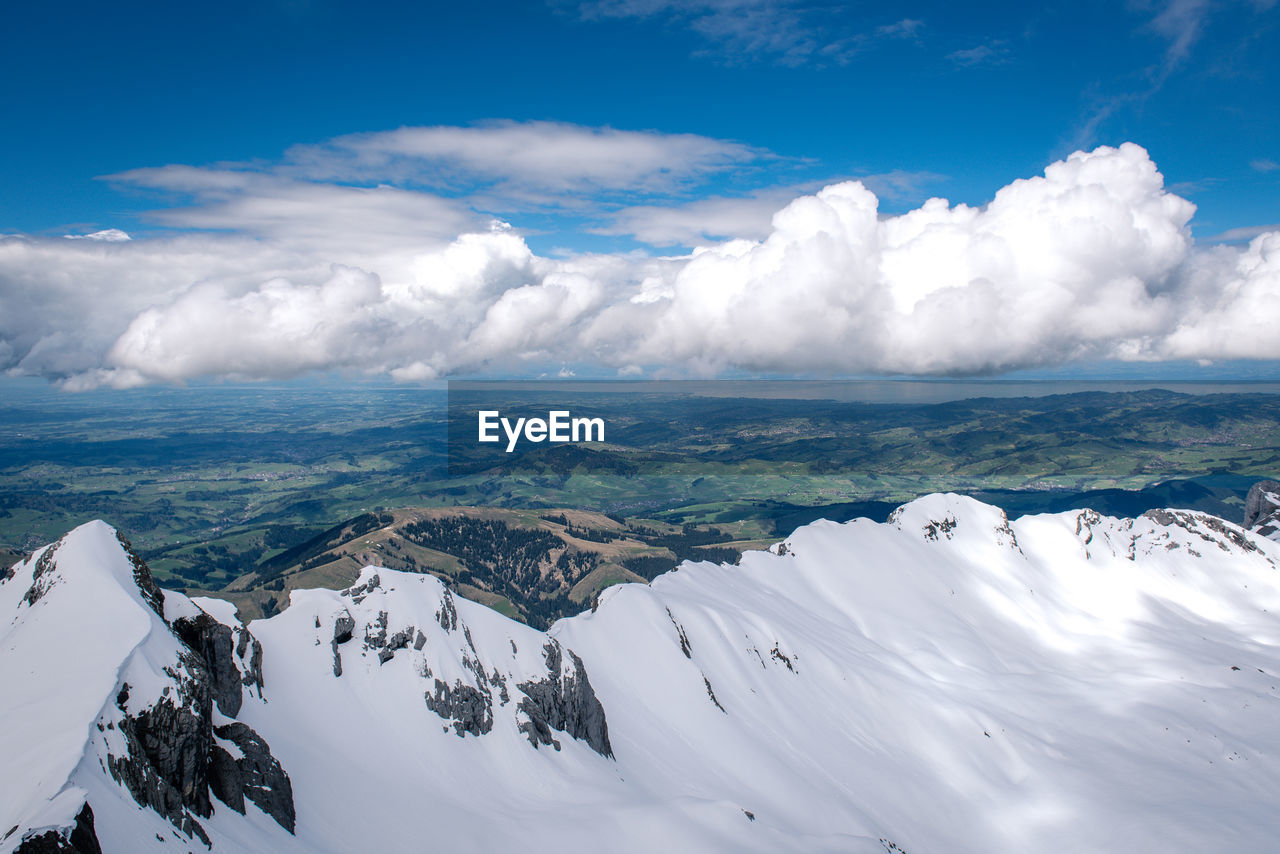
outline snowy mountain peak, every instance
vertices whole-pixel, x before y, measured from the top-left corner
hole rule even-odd
[[[1149,511],[1136,519],[1118,519],[1103,516],[1091,510],[1075,511],[1075,531],[1087,558],[1102,554],[1135,560],[1138,555],[1148,555],[1181,550],[1194,557],[1200,557],[1204,550],[1215,550],[1232,554],[1260,554],[1263,560],[1272,561],[1260,549],[1256,538],[1243,528],[1206,513],[1185,510],[1162,509]]]
[[[1206,514],[1171,509],[1122,520],[1085,510],[1008,520],[1000,510],[960,496],[938,495],[903,505],[887,524],[815,522],[768,551],[747,552],[736,566],[689,562],[649,584],[618,585],[599,597],[598,608],[538,631],[455,595],[435,577],[368,567],[346,590],[295,590],[284,612],[244,627],[227,603],[149,592],[148,575],[107,526],[85,526],[18,567],[0,586],[1,745],[12,772],[0,779],[1,854],[47,850],[160,851],[181,850],[315,852],[400,849],[409,838],[444,849],[803,852],[947,851],[951,852],[1272,850],[1280,777],[1274,710],[1280,699],[1280,544]]]
[[[96,520],[81,525],[55,542],[36,551],[29,559],[10,568],[5,581],[21,584],[25,578],[27,586],[21,597],[23,603],[32,608],[51,591],[71,580],[77,595],[86,596],[106,586],[152,609],[160,616],[163,612],[163,594],[153,580],[149,570],[125,539],[103,521]],[[81,579],[85,574],[98,577]]]
[[[277,619],[259,624],[267,637],[305,631],[309,620],[315,643],[306,652],[306,668],[325,669],[361,692],[384,692],[391,683],[420,692],[425,708],[439,716],[458,737],[485,737],[496,725],[524,735],[534,748],[545,745],[561,750],[558,732],[581,741],[601,756],[612,756],[604,712],[595,696],[581,658],[541,632],[508,619],[483,606],[457,598],[436,577],[372,567],[363,570],[354,586],[340,592],[317,590],[293,592],[289,608]]]
[[[242,626],[238,644],[231,644],[232,632],[179,593],[161,593],[147,567],[122,537],[104,522],[92,522],[79,527],[14,568],[0,585],[0,614],[13,615],[0,636],[0,683],[7,687],[0,699],[0,754],[7,758],[9,771],[0,782],[0,824],[8,829],[0,843],[0,852],[62,850],[76,840],[109,838],[149,828],[148,837],[211,841],[203,823],[214,814],[211,795],[244,813],[243,798],[249,797],[287,830],[292,828],[292,809],[287,777],[257,733],[229,719],[239,710],[241,685],[247,680],[261,690],[260,674],[250,675],[262,649]],[[124,797],[148,811],[92,810],[88,802],[113,805]],[[234,757],[220,746],[225,740],[237,745]],[[241,673],[234,646],[249,666]],[[215,721],[214,696],[221,712]]]
[[[898,507],[889,517],[888,523],[903,531],[918,531],[926,541],[957,540],[960,547],[992,542],[999,546],[1018,550],[1016,537],[1003,510],[967,496],[947,493],[928,495]]]

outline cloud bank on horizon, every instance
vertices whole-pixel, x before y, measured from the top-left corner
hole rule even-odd
[[[39,376],[73,390],[205,379],[261,380],[335,371],[418,382],[474,372],[535,376],[566,363],[627,375],[711,376],[728,371],[839,374],[978,375],[1092,360],[1280,359],[1280,231],[1261,233],[1246,246],[1196,245],[1188,228],[1195,206],[1169,191],[1148,152],[1133,143],[1079,152],[998,190],[987,205],[975,207],[934,198],[903,214],[884,214],[872,188],[891,192],[901,175],[838,182],[791,199],[777,188],[742,199],[684,199],[681,188],[730,168],[750,167],[772,156],[744,144],[688,135],[621,131],[535,121],[470,128],[408,128],[295,148],[273,168],[168,166],[112,176],[120,184],[182,196],[186,203],[154,214],[167,230],[138,240],[112,228],[71,239],[0,237],[0,369],[12,376]],[[519,220],[550,208],[604,211],[610,223],[599,231],[700,246],[685,255],[639,251],[539,256],[525,242]],[[517,228],[481,212],[513,215]]]

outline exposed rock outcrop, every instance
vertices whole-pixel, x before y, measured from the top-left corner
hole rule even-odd
[[[295,830],[296,816],[290,779],[276,758],[271,754],[269,746],[253,729],[240,722],[233,722],[216,728],[215,732],[218,738],[233,743],[243,755],[237,760],[219,745],[214,748],[218,756],[211,766],[210,782],[214,792],[230,807],[244,813],[244,799],[250,800],[292,834]]]
[[[208,774],[213,743],[212,726],[212,700],[207,670],[190,654],[181,657],[181,670],[170,669],[169,674],[178,686],[176,691],[169,691],[152,705],[129,714],[129,684],[124,684],[115,703],[124,716],[118,728],[126,739],[124,755],[108,755],[107,766],[113,778],[127,789],[140,806],[151,808],[188,836],[198,836],[208,847],[209,839],[196,817],[208,818],[211,814]]]
[[[230,628],[203,611],[195,616],[179,617],[169,624],[174,636],[185,647],[174,664],[163,669],[171,681],[158,698],[146,705],[130,701],[130,685],[123,684],[115,703],[122,717],[115,726],[124,737],[124,751],[119,755],[107,754],[107,768],[113,778],[128,790],[139,805],[151,808],[188,836],[211,843],[198,819],[213,815],[212,795],[243,814],[245,798],[255,803],[292,834],[295,822],[291,782],[263,739],[245,724],[236,721],[217,728],[217,737],[233,743],[242,755],[238,758],[216,743],[213,722],[214,704],[225,717],[235,717],[241,709],[245,686],[262,687],[262,646],[245,627]],[[121,538],[121,543],[134,567],[133,578],[145,600],[163,618],[163,598],[146,565]]]
[[[598,754],[613,758],[604,709],[593,691],[581,658],[570,649],[568,653],[574,669],[570,675],[563,672],[563,649],[557,641],[551,640],[544,647],[544,656],[548,672],[547,679],[519,683],[518,687],[525,695],[518,707],[528,718],[519,726],[534,746],[551,745],[558,751],[561,746],[551,731],[560,731],[585,742]]]
[[[271,755],[269,745],[253,730],[239,721],[213,728],[214,677],[194,653],[183,654],[180,668],[167,670],[178,690],[167,690],[157,702],[131,714],[127,683],[117,696],[117,705],[124,716],[117,727],[124,737],[126,749],[121,756],[109,755],[107,765],[112,776],[128,790],[138,804],[156,811],[189,837],[198,837],[208,845],[209,840],[198,819],[212,816],[211,794],[233,809],[243,814],[245,798],[256,804],[289,832],[294,832],[295,816],[291,782],[278,761]],[[238,759],[215,741],[215,737],[233,743],[241,755]]]
[[[51,572],[56,565],[55,553],[63,541],[59,540],[46,548],[37,560],[32,577],[32,582],[23,597],[23,601],[30,607],[41,599],[54,582],[54,578]]]
[[[406,648],[414,636],[415,627],[411,626],[393,634],[387,639],[384,647],[380,650],[378,655],[380,663],[384,663],[392,658],[396,650]]]
[[[95,831],[93,813],[87,801],[76,817],[74,824],[67,835],[51,830],[25,839],[15,850],[15,854],[103,854]]]
[[[715,694],[709,679],[704,674],[703,677],[707,694],[712,703],[723,713],[727,714],[727,711],[719,701]]]
[[[336,619],[334,631],[333,643],[338,644],[344,644],[352,638],[355,625],[353,617],[349,613],[345,612]]]
[[[460,680],[451,686],[437,678],[434,683],[434,692],[427,692],[425,696],[426,705],[439,716],[450,721],[457,735],[462,738],[468,733],[479,736],[489,732],[493,726],[492,698],[489,693],[471,685],[464,684]]]
[[[1148,511],[1142,516],[1164,527],[1180,527],[1198,536],[1203,542],[1214,545],[1224,551],[1230,551],[1232,545],[1246,552],[1257,551],[1257,546],[1237,529],[1212,515],[1190,511],[1157,509]]]
[[[357,585],[342,591],[340,595],[352,598],[354,604],[360,604],[366,597],[380,586],[380,578],[378,574],[372,574],[364,584]]]
[[[679,639],[680,649],[686,658],[691,659],[691,645],[686,632],[683,626],[677,622],[669,607],[667,607],[666,612],[672,624],[675,628]]]
[[[256,688],[260,695],[264,686],[262,672],[262,661],[263,651],[261,643],[249,633],[248,628],[240,627],[236,629],[237,638],[236,655],[240,660],[243,672],[242,679],[242,685],[246,688]],[[246,652],[249,652],[249,659],[245,661]]]
[[[148,566],[136,552],[129,541],[117,531],[116,538],[133,566],[133,580],[144,599],[155,612],[163,619],[164,615],[164,594],[156,583]]]
[[[173,631],[189,648],[204,661],[210,676],[210,687],[213,698],[221,712],[229,717],[236,717],[242,705],[242,678],[233,653],[233,633],[230,627],[218,622],[205,612],[193,618],[181,617],[172,622]],[[247,637],[247,632],[242,632],[242,638]]]
[[[1246,498],[1243,527],[1271,539],[1280,539],[1280,482],[1273,480],[1265,480],[1254,484]]]
[[[388,612],[384,610],[379,612],[378,616],[373,624],[366,625],[365,629],[364,644],[364,650],[380,649],[386,646],[388,627]]]
[[[451,631],[456,629],[458,625],[458,619],[457,610],[451,592],[445,587],[442,598],[442,604],[440,609],[436,613],[436,618],[440,625],[447,631]]]
[[[351,640],[353,636],[355,625],[354,619],[349,612],[343,612],[335,621],[333,637],[331,641],[331,647],[333,655],[333,677],[340,677],[343,671],[339,646]]]

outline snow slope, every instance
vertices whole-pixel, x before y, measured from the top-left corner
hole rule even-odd
[[[116,539],[114,531],[99,521],[78,528],[75,533],[38,551],[0,587],[0,614],[7,624],[0,644],[0,752],[6,772],[0,775],[0,823],[5,831],[23,818],[24,831],[71,825],[84,800],[84,791],[69,779],[85,752],[92,726],[116,691],[121,667],[151,634],[156,616],[143,600],[132,578],[133,567]]]
[[[261,644],[261,689],[247,687],[234,719],[258,734],[291,781],[297,820],[294,832],[249,802],[242,815],[210,797],[211,815],[193,813],[217,851],[387,850],[929,852],[1272,851],[1280,829],[1280,680],[1280,544],[1204,514],[1168,510],[1125,521],[1083,511],[1008,520],[1000,510],[957,495],[933,495],[902,507],[887,524],[814,522],[767,552],[747,553],[738,567],[687,563],[650,584],[606,590],[596,611],[561,621],[544,634],[451,594],[435,578],[369,568],[350,591],[295,591],[285,612],[246,627]],[[165,672],[192,650],[168,628],[206,613],[245,634],[225,605],[165,592],[163,621],[134,582],[134,568],[107,526],[95,522],[67,535],[54,553],[60,582],[30,606],[22,599],[35,582],[39,553],[0,587],[0,639],[0,755],[10,772],[0,782],[0,828],[20,827],[0,844],[2,854],[46,828],[68,829],[87,797],[104,852],[203,850],[201,841],[136,800],[109,772],[128,721],[182,683]],[[218,707],[211,712],[216,732],[233,719]],[[132,686],[127,704],[116,701],[122,683]]]

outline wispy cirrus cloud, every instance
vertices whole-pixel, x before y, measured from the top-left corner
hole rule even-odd
[[[959,66],[968,67],[987,65],[1000,65],[1009,61],[1009,50],[1007,44],[1004,40],[992,40],[972,47],[953,51],[946,55],[946,59]]]
[[[1206,0],[1134,0],[1129,7],[1146,15],[1141,29],[1156,34],[1165,44],[1159,61],[1145,67],[1137,74],[1134,84],[1125,91],[1106,93],[1094,92],[1084,120],[1076,128],[1068,144],[1070,148],[1088,147],[1096,142],[1101,128],[1114,116],[1140,105],[1159,91],[1171,76],[1188,58],[1203,29],[1212,7]]]
[[[1253,39],[1251,21],[1238,13],[1245,7],[1260,15],[1275,6],[1275,0],[1225,0],[1219,3],[1208,0],[1130,0],[1126,8],[1144,17],[1136,33],[1156,36],[1161,46],[1158,56],[1149,60],[1150,53],[1136,47],[1133,54],[1140,59],[1133,71],[1121,84],[1125,87],[1121,92],[1104,85],[1090,94],[1085,114],[1068,141],[1067,148],[1080,148],[1096,144],[1100,130],[1112,117],[1140,107],[1163,89],[1171,78],[1194,67],[1192,60],[1195,48],[1212,24],[1235,16],[1246,33],[1241,44]]]
[[[707,41],[710,53],[731,64],[749,60],[762,60],[795,66],[811,63],[845,64],[857,53],[878,41],[916,38],[924,23],[917,18],[889,16],[860,16],[851,20],[847,8],[839,4],[798,0],[582,0],[572,3],[551,1],[553,6],[572,8],[584,20],[660,18],[686,27]]]
[[[1153,74],[1155,86],[1159,86],[1176,68],[1184,63],[1190,56],[1194,45],[1200,38],[1213,5],[1207,0],[1169,0],[1158,8],[1158,12],[1147,25],[1167,42],[1162,61]]]

